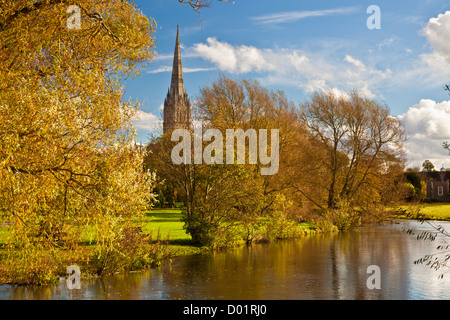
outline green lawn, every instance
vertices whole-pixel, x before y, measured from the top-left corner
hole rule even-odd
[[[144,215],[141,220],[142,228],[142,233],[152,234],[153,239],[156,239],[159,232],[162,240],[169,240],[170,246],[182,248],[189,250],[193,250],[194,247],[190,244],[191,237],[187,234],[183,228],[183,222],[180,221],[181,215],[181,210],[177,209],[153,209]],[[446,220],[450,221],[450,203],[435,203],[429,204],[425,203],[425,204],[414,205],[414,206],[406,204],[400,207],[408,213],[417,214],[418,210],[420,215],[424,215],[426,218],[436,220]],[[7,226],[0,226],[0,246],[6,242],[9,231]],[[303,224],[302,227],[307,228],[312,228],[307,224]],[[406,214],[398,216],[401,218],[407,218]]]
[[[170,246],[176,250],[181,254],[199,251],[201,249],[192,246],[190,242],[191,238],[185,231],[183,228],[184,223],[180,221],[181,215],[181,210],[177,209],[154,209],[145,214],[140,221],[142,225],[142,233],[151,234],[153,240],[156,240],[159,232],[161,240],[169,240]],[[7,242],[7,238],[9,234],[8,226],[0,226],[0,247]],[[89,230],[85,230],[86,243],[88,243],[92,236],[91,232]]]
[[[145,233],[152,233],[155,237],[159,231],[163,239],[169,238],[169,240],[185,241],[191,239],[190,235],[186,234],[185,230],[183,228],[183,222],[180,221],[181,215],[181,211],[178,209],[154,209],[147,213],[141,221],[143,225],[142,230]]]
[[[202,249],[191,245],[191,236],[187,234],[183,228],[184,223],[180,221],[181,217],[181,209],[152,209],[141,219],[142,229],[142,233],[151,234],[153,239],[155,240],[159,234],[161,240],[168,240],[169,246],[180,254],[185,254],[198,252]]]
[[[187,242],[192,238],[185,231],[183,228],[183,222],[180,221],[181,215],[181,211],[178,209],[154,209],[145,214],[141,220],[143,233],[151,234],[155,240],[159,231],[162,240],[168,239],[174,242]],[[8,226],[3,226],[0,220],[0,243],[5,243],[9,233]],[[90,236],[89,230],[85,231],[87,241]]]
[[[7,238],[9,234],[9,232],[8,227],[4,226],[0,226],[0,247],[7,242]]]
[[[412,213],[412,218],[422,216],[427,219],[434,220],[445,220],[450,221],[450,203],[426,203],[412,206],[406,205],[400,207],[408,212],[406,213]],[[401,217],[407,217],[405,215]]]
[[[161,240],[169,240],[171,245],[190,245],[191,236],[187,234],[183,228],[184,223],[180,221],[181,217],[181,210],[177,209],[154,209],[145,214],[141,221],[143,233],[151,234],[153,239],[156,239],[159,232]]]
[[[169,246],[179,254],[186,254],[200,252],[204,249],[192,245],[191,240],[191,236],[187,234],[183,228],[184,223],[180,221],[181,217],[181,209],[153,209],[148,212],[142,217],[135,221],[135,223],[141,225],[143,234],[151,234],[153,240],[156,240],[159,234],[159,239],[168,241]],[[83,239],[84,237],[87,245],[93,245],[96,241],[92,242],[94,236],[92,231],[88,228],[84,230]],[[6,242],[9,231],[7,226],[0,226],[0,246]],[[315,228],[312,223],[303,223],[298,226],[298,229],[306,234]]]

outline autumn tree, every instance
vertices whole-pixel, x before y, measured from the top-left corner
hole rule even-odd
[[[149,145],[150,152],[148,158],[149,167],[154,169],[163,182],[176,184],[185,203],[184,219],[187,231],[200,243],[231,243],[238,237],[251,241],[258,238],[260,217],[268,218],[274,231],[273,236],[282,229],[280,216],[284,215],[285,222],[299,212],[294,210],[295,204],[290,205],[294,191],[282,194],[290,188],[292,170],[288,169],[290,160],[296,159],[298,150],[292,150],[293,146],[298,147],[303,141],[297,138],[301,130],[295,110],[295,105],[287,99],[283,92],[270,92],[259,83],[246,80],[236,81],[221,75],[218,79],[207,86],[201,88],[199,96],[194,107],[194,116],[197,133],[203,134],[209,129],[214,129],[221,133],[223,138],[221,142],[224,151],[222,164],[214,164],[198,163],[174,165],[169,156],[174,144],[170,142],[170,136],[157,137]],[[236,143],[233,150],[235,154],[235,162],[226,165],[226,130],[242,130],[245,134],[250,129],[255,130],[264,129],[270,134],[272,129],[279,129],[279,167],[275,175],[261,175],[261,168],[266,167],[260,162],[250,162],[250,148],[248,142],[250,138],[246,138],[245,163],[237,164]],[[203,140],[203,148],[207,147],[211,142]],[[238,229],[244,229],[243,235],[237,236]]]
[[[36,263],[46,268],[35,279],[53,274],[52,268],[61,268],[55,255],[57,247],[72,248],[86,237],[86,231],[90,229],[100,248],[96,258],[110,257],[123,229],[124,222],[142,212],[147,207],[152,181],[150,174],[142,170],[143,153],[133,146],[135,132],[131,120],[139,106],[123,100],[123,80],[138,75],[141,67],[153,57],[155,22],[144,15],[130,1],[114,0],[44,0],[32,1],[26,0],[10,1],[0,0],[0,123],[0,213],[2,218],[14,222],[9,242],[11,269],[22,270],[24,276],[30,269],[37,270]],[[74,11],[69,6],[77,9],[82,18],[80,28],[68,28],[67,21]]]
[[[252,197],[248,197],[252,193],[257,193],[262,186],[253,184],[255,175],[259,175],[258,171],[253,168],[249,171],[247,165],[233,165],[198,163],[185,163],[177,164],[173,163],[171,153],[177,143],[171,140],[171,132],[159,137],[153,137],[147,147],[148,152],[144,166],[156,173],[156,182],[160,188],[174,188],[184,204],[182,208],[182,220],[187,233],[191,235],[193,242],[198,245],[217,247],[224,247],[229,246],[243,238],[238,229],[240,224],[254,222],[255,212],[259,210],[257,201]],[[182,152],[191,152],[191,159],[194,159],[194,149]],[[194,138],[192,134],[191,139],[191,145],[194,146]],[[203,149],[208,143],[202,143]]]
[[[355,91],[354,91],[347,95],[337,95],[331,92],[325,93],[315,92],[309,101],[301,104],[301,112],[300,116],[309,130],[311,137],[323,149],[325,157],[317,159],[326,171],[328,176],[326,180],[318,180],[317,185],[327,191],[326,207],[331,210],[339,208],[344,203],[351,206],[373,203],[381,200],[382,188],[387,185],[391,178],[400,177],[402,171],[404,131],[400,124],[394,117],[390,116],[388,108],[373,100],[363,98]],[[397,169],[394,176],[392,170]]]
[[[435,171],[435,168],[433,163],[429,160],[425,160],[423,164],[422,165],[422,170],[426,172],[430,172]]]
[[[269,133],[276,129],[279,134],[278,146],[279,158],[279,165],[276,174],[268,175],[261,175],[260,170],[262,166],[258,160],[254,165],[250,163],[250,148],[246,151],[246,165],[239,165],[241,171],[245,172],[245,178],[239,191],[242,197],[235,202],[234,208],[240,216],[240,220],[245,223],[248,234],[253,234],[252,228],[261,217],[268,218],[280,232],[282,222],[291,219],[296,219],[300,217],[302,203],[293,201],[300,198],[292,187],[293,176],[297,177],[303,173],[309,177],[308,166],[300,168],[299,163],[302,158],[302,150],[305,146],[305,131],[299,122],[294,103],[288,99],[282,91],[271,91],[265,88],[257,81],[244,80],[236,81],[222,75],[209,86],[203,87],[196,105],[197,118],[207,124],[207,126],[224,132],[228,129],[240,129],[246,132],[250,130],[265,130]],[[250,145],[250,137],[248,141]]]

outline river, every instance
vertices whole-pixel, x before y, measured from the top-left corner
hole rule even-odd
[[[430,226],[414,221],[410,221],[406,224],[387,224],[360,228],[350,232],[309,236],[301,239],[278,241],[266,244],[257,244],[219,252],[176,257],[170,265],[142,272],[123,274],[82,281],[80,290],[69,290],[64,282],[55,285],[38,287],[34,286],[17,287],[6,285],[0,286],[0,299],[83,299],[92,300],[115,299],[237,299],[241,300],[254,299],[324,299],[328,300],[345,299],[412,299],[416,300],[431,299],[450,299],[450,273],[439,279],[439,275],[446,271],[445,269],[435,270],[423,265],[412,263],[417,259],[434,252],[441,240],[429,241],[417,240],[415,236],[406,234],[402,229],[409,228],[417,232],[421,230],[431,230]],[[367,279],[373,275],[367,271],[372,264],[379,267],[380,289],[368,289]],[[445,229],[450,230],[450,222],[440,222]]]

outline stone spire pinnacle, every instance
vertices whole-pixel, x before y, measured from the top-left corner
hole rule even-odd
[[[165,133],[178,128],[182,128],[189,129],[191,126],[191,106],[186,91],[185,93],[182,69],[181,55],[179,35],[179,27],[177,24],[177,32],[175,50],[173,64],[171,84],[164,102],[163,118],[163,133]]]
[[[182,96],[184,93],[184,86],[182,69],[181,52],[180,48],[179,31],[179,27],[177,24],[177,32],[175,50],[173,64],[171,84],[170,91],[171,96],[174,97],[175,95]]]

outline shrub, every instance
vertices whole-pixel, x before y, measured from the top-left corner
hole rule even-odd
[[[33,251],[27,250],[24,248],[16,248],[16,250],[8,255],[6,259],[3,260],[0,269],[0,280],[4,283],[11,283],[19,285],[31,285],[29,284],[40,285],[55,282],[57,281],[60,268],[54,256],[54,251],[42,248],[42,250],[36,249]]]
[[[298,228],[298,223],[288,218],[285,213],[280,213],[276,212],[279,213],[274,215],[268,218],[266,228],[266,234],[268,238],[272,240],[279,239],[285,239],[295,237],[299,235]]]
[[[320,217],[314,220],[314,221],[316,229],[320,232],[321,232],[325,233],[338,231],[338,228],[332,223],[328,217]]]
[[[192,241],[195,245],[204,246],[210,246],[214,243],[215,239],[215,235],[218,229],[218,225],[206,219],[200,214],[194,211],[191,215],[188,216],[184,207],[182,210],[182,217],[181,221],[185,223],[183,227],[187,233],[191,235]]]
[[[97,247],[94,251],[89,260],[88,267],[91,273],[98,275],[110,274],[118,272],[137,270],[161,265],[165,261],[169,261],[173,254],[169,249],[166,243],[160,239],[159,232],[156,241],[153,242],[152,235],[145,235],[141,233],[141,228],[129,226],[121,229],[117,239]]]
[[[214,222],[210,217],[206,217],[197,211],[194,211],[189,217],[186,213],[186,209],[182,208],[182,217],[181,221],[185,222],[183,227],[187,233],[191,235],[192,241],[194,245],[209,247],[215,249],[228,247],[232,247],[241,242],[246,238],[241,224],[237,221],[230,221]]]

